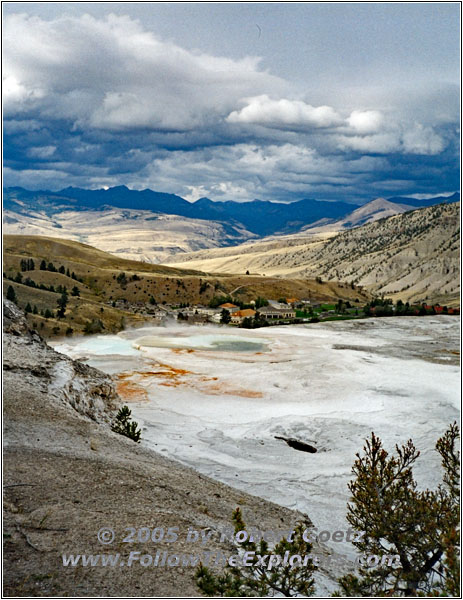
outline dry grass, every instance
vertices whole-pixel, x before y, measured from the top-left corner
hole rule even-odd
[[[34,258],[35,270],[22,273],[24,279],[28,276],[38,285],[66,286],[68,293],[75,286],[79,288],[80,297],[70,296],[65,318],[61,320],[44,318],[39,315],[28,315],[28,322],[45,337],[64,335],[70,328],[75,333],[82,333],[87,323],[99,319],[103,325],[102,333],[118,332],[126,326],[144,323],[147,318],[129,311],[113,307],[112,303],[124,298],[130,303],[149,304],[151,296],[160,304],[164,303],[176,305],[181,303],[208,304],[213,297],[231,294],[238,301],[248,302],[259,296],[267,298],[293,297],[300,298],[312,297],[322,301],[334,301],[338,299],[366,301],[369,295],[338,282],[317,283],[314,279],[269,277],[257,275],[234,275],[206,273],[183,268],[179,269],[122,259],[84,244],[72,241],[36,236],[7,235],[4,239],[4,272],[7,277],[15,277],[20,270],[20,261],[24,258]],[[48,309],[56,313],[59,294],[7,280],[3,283],[14,287],[21,309],[29,303],[40,312]],[[42,259],[75,274],[83,283],[58,272],[40,271],[39,266]],[[124,285],[118,282],[117,277],[122,272],[126,274],[127,281]]]

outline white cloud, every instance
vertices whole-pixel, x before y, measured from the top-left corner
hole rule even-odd
[[[94,127],[112,129],[142,128],[184,130],[209,123],[221,116],[225,117],[237,104],[241,98],[271,90],[278,92],[286,86],[281,79],[259,69],[259,58],[249,57],[238,60],[190,52],[172,43],[163,41],[144,29],[140,23],[127,17],[111,15],[104,19],[99,20],[87,15],[79,17],[63,17],[48,21],[22,14],[4,17],[4,68],[7,96],[7,109],[15,113],[36,109],[49,118],[73,119],[80,126],[90,125]]]
[[[347,120],[348,125],[356,132],[360,134],[370,134],[378,132],[382,127],[384,122],[384,118],[381,112],[374,110],[365,110],[367,111],[354,110]]]
[[[29,156],[36,158],[42,158],[42,159],[51,157],[56,151],[56,146],[50,145],[49,146],[31,147],[28,151]]]
[[[395,181],[399,190],[404,173],[418,172],[412,191],[423,192],[422,168],[408,155],[436,156],[433,176],[444,189],[452,189],[458,163],[447,158],[458,147],[458,88],[414,91],[408,87],[401,97],[390,87],[351,89],[335,84],[330,97],[329,86],[317,89],[288,83],[264,70],[258,57],[228,58],[187,50],[148,31],[143,24],[128,17],[111,15],[98,19],[88,15],[47,19],[18,14],[6,15],[4,19],[4,79],[5,151],[7,185],[22,185],[33,188],[78,185],[85,187],[125,184],[138,189],[150,188],[179,194],[192,201],[203,195],[216,199],[253,199],[292,200],[307,196],[337,198],[353,193],[368,196],[372,182]],[[441,180],[446,169],[451,174],[446,182]],[[448,149],[449,155],[437,156]]]
[[[343,150],[353,150],[362,153],[375,153],[386,154],[398,151],[401,149],[400,137],[398,132],[386,132],[373,135],[368,135],[364,136],[356,135],[352,136],[342,135],[338,137],[338,147]]]
[[[175,179],[176,183],[175,192],[189,200],[195,200],[199,197],[204,196],[217,200],[251,200],[255,198],[276,200],[299,199],[307,194],[316,194],[320,188],[335,190],[334,186],[354,180],[344,167],[342,156],[331,158],[321,156],[314,149],[294,144],[272,144],[265,146],[254,144],[237,144],[232,146],[220,146],[213,149],[203,148],[187,151],[173,151],[163,157],[155,158],[142,173],[143,184],[138,180],[138,187],[151,187],[155,189],[169,189],[169,182]]]
[[[193,202],[203,197],[207,196],[208,192],[204,186],[201,185],[197,186],[187,185],[184,187],[188,190],[188,193],[183,195],[183,198],[190,202]]]
[[[387,123],[384,118],[368,117],[364,113],[360,116],[356,116],[352,130],[336,136],[338,147],[343,150],[352,150],[363,153],[373,153],[386,154],[390,153],[436,155],[443,151],[446,146],[444,138],[435,131],[432,127],[413,122],[389,120]],[[371,113],[377,111],[367,111]],[[359,132],[363,131],[364,135]]]
[[[403,148],[405,153],[429,155],[434,155],[442,152],[445,146],[445,142],[442,137],[437,134],[431,127],[426,127],[420,124],[415,124],[410,128],[403,132],[402,140]]]
[[[251,57],[238,60],[193,53],[157,38],[132,19],[113,15],[101,20],[85,15],[79,18],[65,17],[47,21],[22,14],[7,16],[4,23],[4,67],[7,110],[15,113],[37,109],[50,118],[68,118],[80,123],[108,129],[145,128],[183,130],[207,123],[219,115],[227,116],[241,98],[270,89],[277,91],[285,86],[282,80],[259,70],[259,59]]]
[[[278,128],[297,128],[301,127],[314,128],[323,128],[335,126],[341,123],[341,118],[332,107],[326,106],[314,107],[302,101],[285,99],[274,100],[265,95],[246,99],[247,105],[238,111],[234,111],[226,118],[229,123],[249,123]]]

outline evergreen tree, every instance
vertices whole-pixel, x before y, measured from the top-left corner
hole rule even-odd
[[[32,308],[29,302],[28,302],[25,308],[25,312],[27,313],[31,313],[32,312]]]
[[[40,270],[47,270],[47,265],[45,260],[42,260],[39,267]]]
[[[64,274],[65,274],[65,268],[64,266],[60,266],[58,270],[59,273]]]
[[[17,274],[14,280],[16,283],[20,283],[22,282],[22,278],[23,278],[21,273],[19,272],[17,272]]]
[[[28,262],[28,269],[31,270],[35,270],[35,264],[32,258],[30,258]]]
[[[358,576],[350,574],[339,579],[342,595],[351,596],[445,596],[451,589],[454,593],[458,585],[459,559],[459,476],[460,457],[457,442],[459,435],[458,425],[454,422],[435,446],[441,457],[444,471],[443,484],[434,491],[429,490],[419,491],[413,476],[412,467],[420,454],[410,440],[403,447],[396,446],[396,456],[390,456],[382,446],[381,440],[373,434],[366,442],[363,455],[358,454],[352,470],[356,478],[348,484],[352,497],[348,509],[347,520],[356,532],[364,532],[362,540],[352,542],[365,557],[386,555],[399,557],[392,565],[381,562],[375,566],[361,565]]]
[[[66,270],[66,276],[69,277],[70,277],[70,271],[68,267]]]
[[[127,284],[127,280],[125,272],[121,272],[117,277],[117,282],[123,287]]]
[[[312,545],[303,539],[303,534],[310,525],[307,521],[298,523],[292,535],[288,535],[291,541],[285,538],[281,539],[270,552],[269,542],[262,539],[258,541],[251,540],[249,534],[246,540],[237,542],[238,548],[244,552],[255,553],[245,562],[251,562],[251,566],[232,566],[226,565],[224,574],[217,574],[201,564],[196,571],[195,578],[198,586],[202,592],[209,596],[227,596],[242,597],[253,596],[268,597],[277,594],[287,597],[312,596],[314,592],[314,582],[313,575],[316,569],[311,559],[294,565],[286,564],[281,560],[270,569],[261,565],[258,556],[264,556],[270,554],[283,557],[287,552],[288,556],[297,555],[305,558],[312,552]],[[235,533],[246,531],[246,527],[239,507],[233,513],[232,518],[235,528]]]
[[[38,314],[38,309],[36,305],[34,305],[33,309],[33,313],[34,315]]]
[[[267,306],[268,306],[268,302],[265,298],[261,297],[257,297],[255,303],[255,308],[256,310],[262,307]]]
[[[48,309],[48,307],[45,311],[44,316],[46,319],[54,317],[53,316],[53,312]]]
[[[223,308],[221,312],[220,323],[225,324],[226,324],[230,323],[231,319],[231,317],[230,313],[227,309]]]
[[[79,287],[75,286],[72,288],[71,295],[75,297],[79,297],[80,295]]]
[[[17,304],[17,297],[13,286],[9,285],[7,291],[7,293],[6,298],[11,301]]]
[[[64,318],[67,304],[68,300],[68,295],[64,292],[63,292],[60,297],[57,301],[58,308],[57,315],[58,318]]]
[[[141,435],[141,431],[139,428],[137,431],[138,423],[131,420],[131,410],[125,405],[120,408],[111,427],[111,429],[115,432],[130,438],[131,439],[136,442],[139,443]]]

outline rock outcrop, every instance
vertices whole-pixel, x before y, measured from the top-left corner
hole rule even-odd
[[[3,304],[4,326],[4,339],[3,343],[5,376],[8,380],[13,379],[16,386],[23,387],[31,384],[44,392],[51,403],[59,403],[77,412],[81,416],[99,422],[109,422],[119,400],[111,378],[98,370],[71,359],[57,352],[47,345],[38,333],[30,329],[22,312],[14,303],[4,299]]]
[[[204,550],[227,555],[234,553],[235,547],[228,541],[221,541],[220,532],[230,527],[232,511],[239,505],[248,525],[263,530],[290,529],[305,516],[214,481],[112,431],[106,422],[111,417],[111,408],[117,400],[110,378],[97,370],[73,361],[51,349],[37,333],[29,329],[21,312],[15,305],[7,301],[4,305],[4,441],[3,464],[4,499],[4,560],[3,597],[162,597],[197,597],[198,589],[194,581],[194,567],[143,567],[139,561],[130,568],[112,568],[64,567],[62,555],[98,555],[119,553],[126,566],[129,553],[150,554],[163,553],[196,554]],[[132,527],[178,528],[179,542],[143,543],[135,538],[134,543],[124,545],[122,541]],[[186,542],[186,532],[191,528],[213,534],[208,544]],[[116,536],[114,545],[101,545],[96,534],[103,527],[112,527]]]

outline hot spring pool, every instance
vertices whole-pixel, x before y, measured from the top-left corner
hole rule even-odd
[[[71,353],[82,355],[88,354],[91,356],[96,355],[101,356],[112,355],[135,356],[140,353],[133,345],[132,341],[121,337],[117,335],[99,335],[91,338],[78,338],[74,341],[66,343],[57,343],[53,345],[56,350],[65,354]]]
[[[204,334],[184,336],[165,336],[159,335],[145,336],[134,340],[134,347],[172,348],[217,351],[244,352],[257,352],[267,350],[267,342],[259,338],[251,338],[232,335]]]

